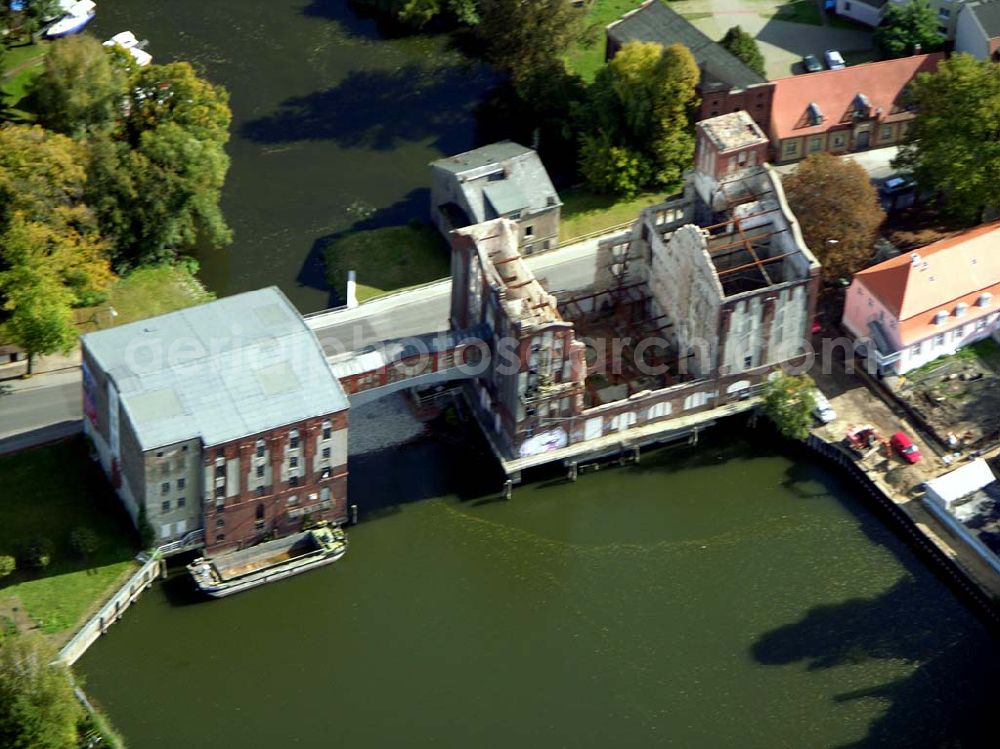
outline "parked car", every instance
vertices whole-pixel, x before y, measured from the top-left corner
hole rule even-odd
[[[802,65],[806,73],[821,72],[824,68],[815,55],[809,54],[802,57]]]
[[[890,444],[895,451],[907,462],[914,465],[922,459],[922,455],[919,450],[909,437],[904,432],[896,432],[890,439]]]
[[[813,389],[814,407],[812,413],[814,417],[822,423],[826,424],[836,420],[837,416],[836,412],[832,407],[828,399],[817,389]]]
[[[911,206],[916,200],[916,183],[910,175],[904,174],[894,174],[884,180],[878,189],[879,198],[883,208],[887,211]]]
[[[830,70],[837,70],[845,68],[846,64],[840,52],[836,50],[826,50],[824,53],[825,60],[827,65]]]

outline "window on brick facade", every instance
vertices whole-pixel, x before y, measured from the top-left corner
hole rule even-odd
[[[186,506],[186,497],[181,496],[177,500],[177,506],[178,508],[182,508]]]
[[[220,533],[216,535],[216,542],[221,542],[225,540],[225,535]]]
[[[221,498],[225,496],[225,486],[219,486],[215,488],[215,495],[217,498]]]
[[[291,430],[289,434],[289,445],[290,449],[297,449],[299,446],[299,434],[298,430]]]
[[[265,492],[265,487],[261,486],[258,486],[255,491],[255,495],[258,496],[263,496]]]
[[[293,487],[299,485],[299,477],[294,475],[289,477],[288,485]]]
[[[331,458],[331,448],[325,446],[322,450],[321,454],[322,458],[327,459]]]
[[[225,452],[223,448],[217,448],[215,453],[217,459],[221,459],[225,457]]]
[[[225,523],[224,518],[220,517],[216,519],[215,524],[216,528],[223,528]]]
[[[256,476],[261,479],[264,475],[264,466],[259,464],[256,468]]]
[[[257,504],[255,511],[255,517],[258,521],[265,517],[265,508],[263,504]]]
[[[177,481],[177,489],[182,489],[185,487],[186,483],[186,479],[184,478],[179,478]]]
[[[170,488],[170,484],[169,482],[165,482],[161,484],[161,494],[165,494],[169,493]]]
[[[164,500],[161,504],[161,511],[164,513],[168,513],[171,509],[171,504],[170,500]]]
[[[292,468],[296,468],[298,465],[298,457],[293,456],[289,458],[289,466]]]
[[[328,421],[323,422],[322,429],[322,439],[327,440],[331,438],[332,432],[332,424]]]
[[[215,477],[224,477],[226,472],[225,466],[217,466],[215,470]]]
[[[256,443],[256,457],[260,458],[264,457],[265,453],[265,444],[263,439],[259,439]]]
[[[293,496],[289,496],[286,500],[286,504],[289,505],[295,505],[298,501],[298,496],[296,495],[291,495]]]

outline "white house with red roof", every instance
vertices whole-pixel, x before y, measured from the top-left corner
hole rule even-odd
[[[871,341],[881,372],[903,374],[940,356],[953,354],[962,347],[993,334],[1000,320],[1000,221],[934,243],[909,254],[904,254],[856,273],[846,295],[842,324],[854,337]]]
[[[916,113],[907,108],[904,95],[907,86],[918,73],[935,72],[944,54],[934,53],[864,64],[845,68],[783,78],[775,80],[769,132],[777,163],[795,161],[814,153],[825,151],[837,154],[899,144]]]

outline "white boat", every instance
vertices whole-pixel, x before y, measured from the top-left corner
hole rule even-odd
[[[81,31],[96,15],[96,3],[92,0],[80,0],[67,8],[66,14],[46,29],[45,36],[50,39],[64,37]]]
[[[348,544],[346,534],[341,528],[325,523],[312,529],[283,538],[259,544],[249,548],[224,554],[214,558],[198,558],[187,567],[199,590],[212,597],[221,598],[335,562],[345,555]]]
[[[140,42],[131,31],[123,31],[113,36],[102,44],[106,47],[118,46],[127,51],[131,55],[138,66],[144,66],[149,65],[152,61],[152,56],[144,50],[145,42]]]

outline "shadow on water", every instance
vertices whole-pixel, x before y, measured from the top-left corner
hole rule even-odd
[[[422,500],[449,495],[478,504],[488,503],[498,496],[503,484],[503,474],[484,438],[474,424],[465,424],[460,428],[447,424],[444,416],[430,423],[430,435],[408,443],[369,453],[349,456],[348,468],[352,487],[360,487],[352,492],[350,502],[358,504],[360,520],[370,520],[399,512],[402,505]]]
[[[296,282],[300,285],[329,293],[327,306],[331,308],[343,304],[344,300],[340,298],[338,290],[330,286],[326,273],[324,250],[327,245],[352,233],[393,226],[401,226],[413,220],[429,223],[430,188],[422,187],[410,191],[404,198],[356,222],[346,229],[320,237],[314,241],[296,277]]]
[[[300,11],[304,16],[336,21],[345,30],[354,36],[378,41],[389,39],[421,36],[425,34],[448,30],[449,26],[435,20],[421,31],[417,31],[412,27],[395,21],[390,17],[380,13],[377,8],[367,4],[350,0],[312,0]]]
[[[996,647],[980,625],[950,629],[955,617],[942,608],[940,598],[926,595],[919,580],[908,576],[875,597],[854,599],[812,609],[802,619],[764,634],[752,647],[752,655],[759,664],[780,666],[803,662],[810,671],[846,666],[857,666],[872,660],[892,660],[916,665],[916,670],[906,677],[874,688],[834,695],[835,704],[858,699],[875,698],[889,703],[884,713],[870,725],[865,740],[844,746],[918,746],[953,747],[996,746],[996,735],[988,737],[982,734],[1000,691],[1000,671]]]
[[[443,153],[449,152],[453,143],[463,142],[474,120],[475,110],[484,90],[489,90],[496,78],[485,66],[470,63],[435,67],[411,63],[394,70],[355,70],[335,87],[303,96],[290,97],[284,101],[274,113],[246,123],[241,130],[241,136],[259,143],[274,144],[298,141],[329,140],[344,148],[390,151],[405,142],[420,142],[431,139],[432,147]]]

